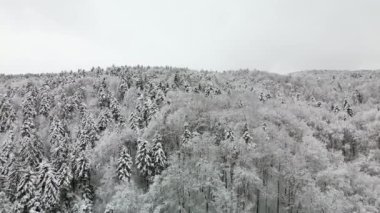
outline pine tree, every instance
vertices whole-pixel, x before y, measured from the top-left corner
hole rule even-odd
[[[36,98],[35,93],[32,93],[32,92],[27,95],[22,104],[22,110],[24,119],[29,118],[33,118],[37,115],[36,108]]]
[[[59,185],[61,189],[69,187],[73,177],[72,178],[71,168],[70,168],[68,163],[64,162],[63,162],[57,171],[57,177],[58,185]]]
[[[31,170],[26,169],[23,174],[20,181],[17,186],[16,197],[17,206],[16,210],[20,212],[26,212],[31,208],[32,208],[34,204],[33,199],[36,195],[35,180],[35,176],[29,171]]]
[[[101,107],[109,107],[110,103],[111,96],[109,91],[108,91],[106,87],[101,86],[98,91],[98,105]]]
[[[93,120],[89,114],[85,114],[82,119],[80,129],[78,133],[77,137],[79,141],[79,146],[81,150],[91,149],[95,147],[95,143],[98,139],[97,131],[95,124]]]
[[[184,127],[186,128],[185,129],[183,135],[181,136],[182,140],[182,144],[187,144],[191,138],[192,135],[189,129],[188,123],[187,125],[186,123]]]
[[[135,113],[131,113],[129,121],[130,123],[130,127],[132,130],[136,130],[136,132],[139,128],[139,118]]]
[[[136,130],[143,129],[148,126],[149,122],[157,111],[157,105],[149,98],[147,98],[142,95],[139,98],[139,102],[136,107],[136,112],[132,113],[130,117],[130,125],[132,129]]]
[[[142,175],[146,177],[149,177],[152,173],[153,162],[151,157],[147,141],[142,139],[139,139],[138,142],[138,147],[136,156],[136,160],[137,168]]]
[[[120,123],[121,124],[125,123],[125,119],[122,115],[120,109],[119,103],[118,102],[115,98],[111,98],[110,107],[112,117],[116,123]]]
[[[163,149],[162,144],[162,139],[161,135],[157,134],[153,142],[154,142],[154,145],[152,149],[153,153],[152,155],[153,155],[154,173],[157,174],[161,174],[162,170],[166,167],[167,163],[166,155]]]
[[[174,85],[177,87],[175,88],[179,88],[181,83],[181,82],[178,72],[176,72],[174,76]]]
[[[111,121],[110,118],[111,120],[111,114],[108,109],[105,109],[101,111],[98,119],[97,125],[97,129],[100,131],[104,131],[108,126]]]
[[[144,90],[144,82],[141,75],[140,75],[137,80],[136,83],[136,87],[142,91]]]
[[[47,92],[44,92],[42,95],[39,107],[39,112],[40,114],[46,116],[44,117],[48,117],[50,109],[51,109],[51,100]]]
[[[165,95],[163,91],[160,89],[158,89],[157,92],[155,99],[155,103],[158,107],[159,106],[163,103],[165,99]]]
[[[36,168],[38,166],[41,161],[43,157],[43,148],[41,143],[37,136],[34,134],[31,135],[22,137],[21,142],[21,146],[22,146],[20,154],[24,163],[29,164],[32,168]]]
[[[56,116],[54,116],[53,120],[50,126],[50,130],[49,139],[50,144],[54,146],[58,146],[63,143],[67,143],[68,141],[69,133],[66,125]]]
[[[84,184],[88,182],[90,178],[90,170],[89,161],[86,155],[86,154],[87,153],[82,151],[79,155],[79,157],[75,160],[74,167],[74,179],[79,183],[83,185]]]
[[[16,113],[8,97],[6,97],[0,104],[0,132],[4,132],[10,129],[12,124],[16,119]]]
[[[11,128],[7,135],[7,138],[0,148],[0,158],[7,162],[13,157],[14,153],[13,154],[14,146],[14,133],[12,129]],[[1,174],[1,170],[0,172]]]
[[[128,154],[128,150],[126,146],[123,146],[121,151],[120,154],[118,161],[117,171],[119,180],[123,180],[122,181],[127,179],[129,182],[131,175],[132,163],[132,159],[130,155]]]
[[[248,124],[245,124],[243,129],[243,133],[242,137],[245,142],[246,143],[248,144],[252,138],[249,133]]]
[[[37,183],[39,194],[41,200],[42,208],[47,211],[51,211],[57,206],[59,202],[60,194],[59,183],[57,179],[57,175],[52,166],[47,162],[42,162],[39,166],[39,173]]]
[[[128,89],[129,88],[128,83],[125,79],[121,79],[123,80],[121,82],[118,90],[119,94],[119,100],[123,100],[126,92]]]

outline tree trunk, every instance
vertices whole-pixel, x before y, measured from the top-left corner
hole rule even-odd
[[[256,194],[257,194],[256,197],[257,197],[256,200],[256,213],[259,213],[260,208],[259,204],[260,200],[260,191],[258,188]]]
[[[280,211],[280,174],[277,181],[277,192],[278,190],[277,197],[277,213],[281,212]],[[281,172],[281,166],[279,163],[279,175]]]

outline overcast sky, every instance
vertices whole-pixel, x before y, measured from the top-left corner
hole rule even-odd
[[[199,69],[222,70],[245,68],[263,70],[280,73],[313,69],[380,69],[380,0],[374,0],[186,0],[151,0],[120,1],[106,0],[66,0],[62,1],[42,0],[0,0],[0,73],[53,72],[82,68],[88,69],[93,66],[128,65],[167,65]]]

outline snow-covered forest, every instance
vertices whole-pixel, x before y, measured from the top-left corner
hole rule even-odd
[[[0,75],[0,213],[50,212],[71,213],[156,213],[160,212],[189,213],[241,213],[246,212],[269,213],[319,213],[380,212],[380,71],[316,71],[300,72],[282,75],[246,70],[218,72],[189,70],[184,68],[131,66],[105,68],[48,74]]]

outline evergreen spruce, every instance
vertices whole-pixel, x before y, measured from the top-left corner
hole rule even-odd
[[[16,113],[13,106],[10,102],[9,98],[7,96],[0,104],[0,133],[3,132],[4,132],[10,129],[12,124],[16,119]]]
[[[153,162],[150,153],[147,140],[139,139],[138,142],[138,147],[136,157],[136,162],[137,168],[142,175],[146,177],[149,177],[153,172],[152,173]]]
[[[248,145],[248,142],[249,144],[252,138],[249,133],[248,124],[245,124],[243,129],[243,133],[242,137],[246,144],[247,143]]]
[[[51,109],[51,101],[49,96],[47,92],[43,92],[45,93],[42,93],[42,95],[39,107],[39,113],[44,116],[47,117],[48,117],[50,109]]]
[[[192,135],[189,129],[188,123],[187,125],[186,123],[184,127],[186,128],[185,129],[183,135],[181,136],[182,140],[182,144],[187,144],[191,138]]]
[[[57,175],[53,168],[49,163],[44,161],[39,166],[39,171],[37,184],[41,201],[42,207],[45,211],[53,211],[58,204],[59,203],[60,195],[59,183],[57,179]]]
[[[128,152],[128,150],[126,146],[123,146],[118,160],[117,171],[119,180],[130,180],[132,167],[132,159]]]
[[[162,138],[160,134],[157,134],[155,138],[154,139],[154,145],[152,149],[153,155],[154,173],[157,174],[161,174],[162,170],[166,168],[167,164],[167,160],[166,155],[163,149],[162,144]]]

